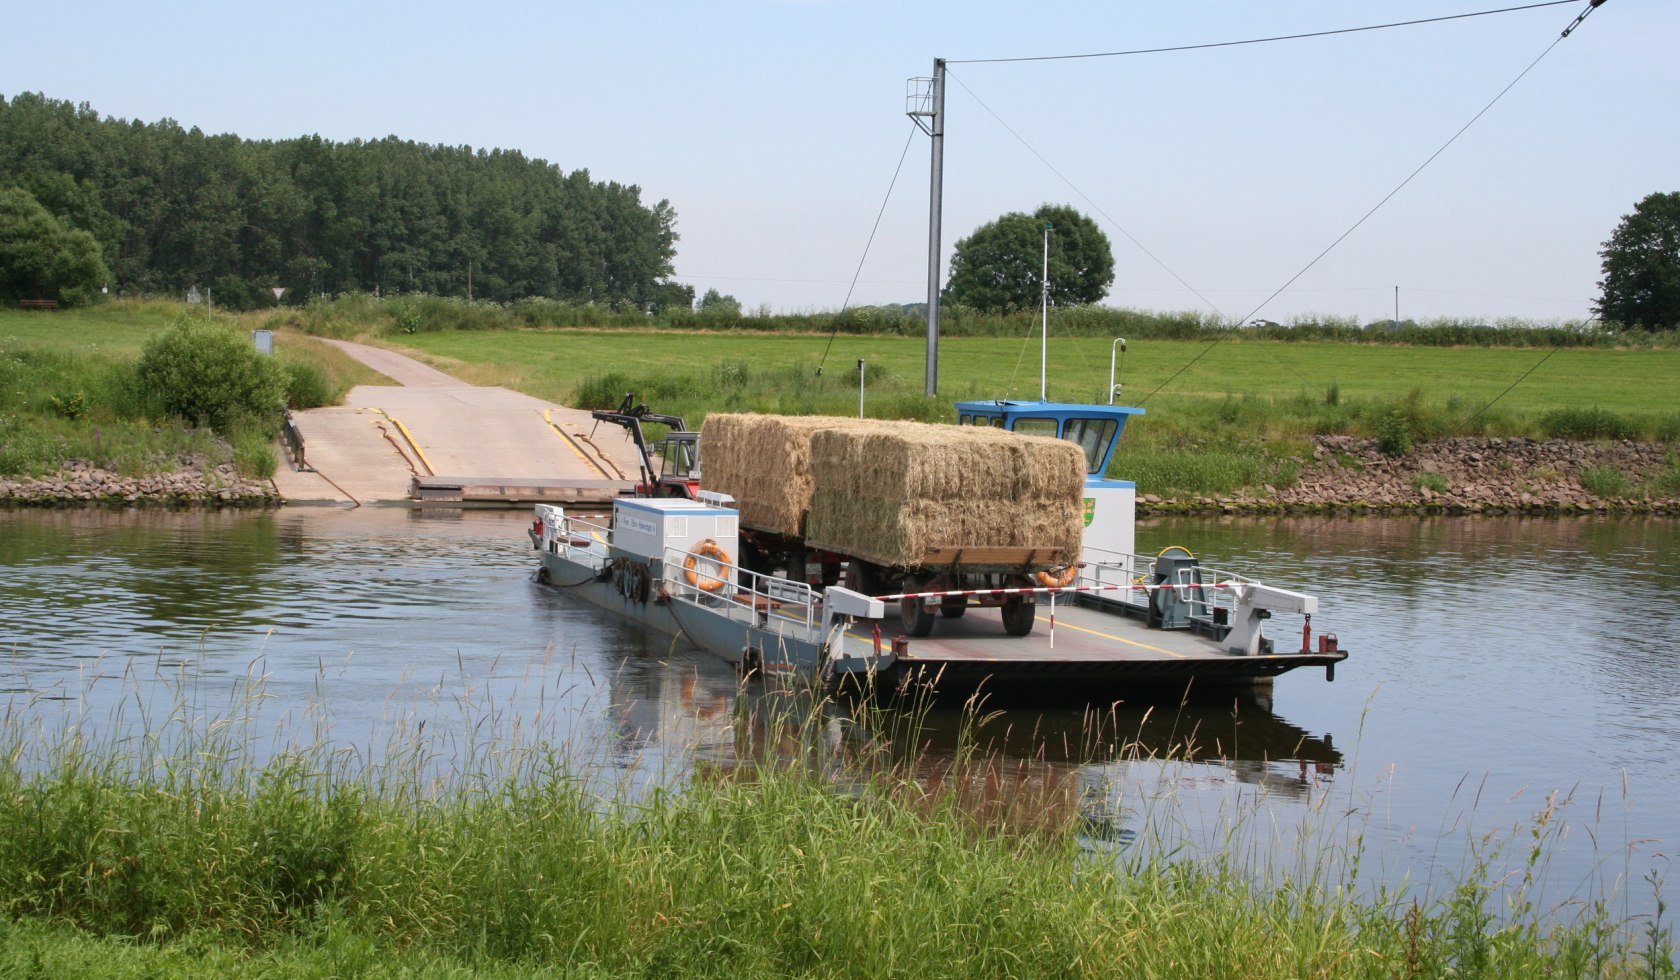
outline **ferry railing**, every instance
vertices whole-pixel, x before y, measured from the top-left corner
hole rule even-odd
[[[1156,558],[1086,547],[1076,583],[1096,588],[1130,606],[1148,607],[1151,586],[1166,585],[1176,590],[1184,602],[1201,618],[1217,619],[1216,609],[1231,610],[1235,605],[1237,597],[1233,586],[1257,582],[1252,577],[1220,567],[1204,565],[1177,568],[1166,583],[1156,583]],[[1133,588],[1122,588],[1129,583]]]
[[[751,571],[707,555],[672,547],[665,550],[662,574],[663,589],[672,601],[686,603],[753,627],[803,641],[816,642],[822,639],[822,615],[818,594],[809,585]],[[710,583],[717,583],[714,588],[705,588]],[[694,582],[688,578],[692,570]]]
[[[571,516],[562,516],[557,523],[544,516],[543,548],[549,552],[589,566],[598,571],[608,561],[612,534],[610,526]]]

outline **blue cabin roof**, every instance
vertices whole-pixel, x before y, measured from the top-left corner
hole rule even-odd
[[[1014,431],[1063,438],[1081,445],[1086,455],[1088,476],[1097,479],[1105,478],[1116,446],[1129,416],[1145,414],[1145,409],[1133,406],[1018,400],[964,401],[955,403],[960,424],[990,425]]]

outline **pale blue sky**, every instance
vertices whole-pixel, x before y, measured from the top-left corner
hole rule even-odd
[[[835,308],[842,302],[912,124],[903,116],[906,78],[929,74],[933,61],[1115,50],[1306,32],[1502,7],[1491,0],[1299,0],[1097,4],[810,2],[432,3],[4,3],[0,92],[40,91],[112,114],[268,139],[315,133],[337,140],[393,135],[427,142],[511,147],[596,177],[641,185],[646,202],[668,197],[679,213],[678,278],[782,311]],[[1116,246],[1117,278],[1109,303],[1155,309],[1206,308],[1111,224],[1110,217],[1227,315],[1245,315],[1401,181],[1533,60],[1582,8],[1580,4],[1405,29],[1185,54],[1019,64],[952,64],[946,154],[944,247],[1001,213],[1057,201],[1097,215]],[[1376,320],[1391,315],[1398,284],[1402,316],[1583,317],[1596,293],[1600,242],[1644,194],[1680,190],[1680,5],[1668,0],[1609,0],[1430,167],[1298,283],[1255,315],[1280,320],[1309,310]],[[928,141],[916,135],[852,302],[918,302],[925,294]],[[1072,188],[993,118],[993,112],[1072,183]]]

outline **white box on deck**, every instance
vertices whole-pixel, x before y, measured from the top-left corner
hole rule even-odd
[[[1116,555],[1131,555],[1135,553],[1135,518],[1136,496],[1135,486],[1128,482],[1092,479],[1084,487],[1085,525],[1083,544],[1087,550],[1082,559],[1088,563],[1113,562]]]
[[[714,540],[730,557],[731,564],[739,560],[738,511],[697,501],[677,498],[621,498],[614,501],[612,544],[615,551],[644,559],[663,559],[667,547],[690,552],[706,539]]]

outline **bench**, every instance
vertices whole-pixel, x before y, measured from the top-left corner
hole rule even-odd
[[[56,301],[48,299],[24,299],[19,301],[19,308],[26,310],[32,310],[55,311],[58,305]]]

